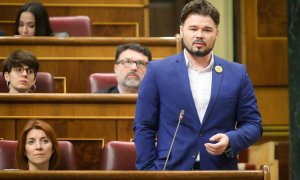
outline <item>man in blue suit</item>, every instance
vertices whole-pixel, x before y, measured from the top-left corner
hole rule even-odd
[[[219,13],[217,9],[206,0],[194,0],[187,4],[181,12],[181,19],[180,34],[183,40],[184,48],[183,52],[160,61],[159,60],[149,63],[146,74],[139,89],[134,126],[134,138],[137,154],[136,167],[140,170],[160,170],[164,169],[169,170],[192,170],[196,161],[200,160],[200,170],[237,170],[237,153],[258,141],[263,132],[260,114],[258,110],[257,103],[253,88],[244,65],[227,61],[213,54],[212,50],[218,35]],[[177,133],[172,149],[170,148],[176,129]],[[184,109],[184,115],[179,119],[179,114]]]

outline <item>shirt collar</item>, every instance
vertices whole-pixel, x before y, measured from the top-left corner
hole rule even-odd
[[[205,71],[209,71],[213,69],[212,68],[214,63],[214,55],[212,51],[211,56],[210,62],[208,66],[201,70],[198,70],[194,68],[193,67],[188,58],[186,54],[186,50],[182,51],[184,52],[184,57],[186,64],[187,68],[189,68],[189,67],[197,71],[201,72]]]

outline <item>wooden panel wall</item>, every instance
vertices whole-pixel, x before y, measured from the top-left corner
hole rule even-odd
[[[83,170],[99,170],[101,162],[101,153],[104,143],[115,140],[124,141],[130,141],[133,137],[133,123],[136,99],[137,95],[91,94],[40,94],[14,95],[0,94],[0,139],[12,140],[17,139],[26,122],[30,119],[40,119],[49,123],[55,130],[59,140],[67,140],[73,142],[76,158],[76,164],[78,169]]]
[[[236,16],[236,42],[237,58],[242,63],[246,65],[248,72],[254,86],[258,100],[259,107],[262,113],[263,123],[271,125],[283,125],[285,126],[289,124],[288,99],[288,74],[287,45],[287,1],[283,0],[236,0]]]
[[[101,150],[101,142],[106,143],[113,140],[126,141],[130,141],[133,137],[133,122],[135,114],[135,107],[137,96],[136,94],[83,94],[85,93],[77,94],[22,94],[14,95],[2,93],[0,96],[0,139],[16,140],[23,127],[28,120],[33,118],[43,120],[47,122],[54,128],[59,139],[68,140],[75,144],[75,152],[80,160],[76,162],[79,169],[99,169],[100,156]],[[276,128],[264,124],[264,132],[262,141],[287,139],[287,133],[288,129]],[[96,155],[91,157],[91,154]],[[92,149],[86,147],[92,147]]]
[[[95,0],[83,1],[77,0],[73,1],[49,0],[43,1],[43,5],[48,9],[49,16],[68,16],[85,15],[91,17],[92,24],[93,36],[116,37],[128,37],[149,36],[149,0],[116,0],[112,1],[104,0]],[[17,12],[20,7],[27,1],[23,0],[12,1],[8,0],[2,0],[0,3],[0,26],[8,36],[14,35],[14,25]]]
[[[86,92],[88,76],[93,73],[100,72],[113,72],[115,51],[117,46],[124,43],[134,42],[139,43],[149,48],[152,53],[154,59],[161,59],[181,51],[181,40],[175,37],[167,38],[108,38],[100,38],[92,37],[88,38],[82,37],[65,38],[65,39],[54,37],[31,37],[27,38],[9,37],[2,37],[0,40],[0,62],[13,50],[18,49],[26,49],[31,51],[38,57],[40,64],[40,71],[48,71],[55,77],[66,77],[66,91],[69,93],[81,93]]]
[[[129,141],[133,136],[133,121],[135,113],[135,107],[137,95],[135,94],[87,94],[83,93],[79,94],[75,94],[71,93],[67,94],[24,94],[14,95],[2,93],[0,96],[0,138],[9,139],[16,139],[21,129],[25,124],[27,120],[33,118],[42,119],[48,122],[56,129],[58,137],[63,138],[103,138],[105,143],[114,140],[118,140]],[[282,134],[276,134],[276,132],[287,132],[289,129],[275,128],[274,126],[264,125],[265,133],[263,139],[269,139],[269,137],[280,138]],[[26,112],[24,109],[26,106]]]
[[[133,94],[122,95],[118,94],[22,94],[18,95],[0,94],[0,138],[7,139],[17,139],[18,135],[25,124],[30,118],[39,119],[47,121],[56,131],[58,138],[99,138],[103,139],[105,143],[114,140],[128,141],[133,138],[133,122],[135,111],[135,107],[137,95]],[[27,110],[23,110],[25,106]]]

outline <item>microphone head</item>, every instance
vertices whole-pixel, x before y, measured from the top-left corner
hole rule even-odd
[[[183,120],[184,116],[184,112],[186,111],[182,110],[180,111],[180,115],[179,119],[180,121]]]

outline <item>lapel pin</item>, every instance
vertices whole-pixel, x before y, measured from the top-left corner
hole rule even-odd
[[[218,73],[222,73],[223,69],[220,65],[216,65],[218,66],[215,66],[215,71]]]

